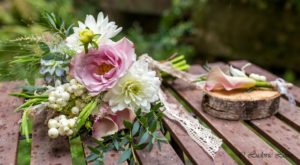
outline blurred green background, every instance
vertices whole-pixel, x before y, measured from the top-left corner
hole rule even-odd
[[[22,79],[29,73],[19,68],[9,67],[7,62],[14,56],[19,54],[12,45],[7,45],[2,42],[22,36],[30,36],[44,32],[44,27],[40,24],[41,18],[40,13],[44,11],[54,12],[66,20],[68,24],[76,23],[76,20],[84,20],[85,14],[91,14],[96,15],[100,10],[109,15],[110,19],[116,21],[118,25],[124,27],[123,33],[119,36],[126,35],[136,44],[136,50],[138,54],[148,53],[157,59],[164,59],[175,53],[181,54],[185,54],[190,63],[201,63],[219,61],[221,60],[225,62],[230,60],[245,59],[264,67],[294,83],[298,83],[300,68],[298,66],[300,62],[300,42],[298,41],[300,37],[300,0],[225,0],[221,1],[213,0],[96,0],[0,0],[0,72],[2,81],[17,79]],[[18,75],[10,74],[14,69],[20,71]]]

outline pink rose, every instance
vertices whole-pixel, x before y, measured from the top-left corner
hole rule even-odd
[[[248,77],[235,77],[227,75],[218,67],[214,67],[208,74],[207,80],[205,84],[205,89],[209,91],[214,90],[227,90],[227,91],[235,89],[247,89],[255,86],[256,85],[256,81]]]
[[[135,115],[133,111],[129,109],[124,109],[124,110],[113,113],[108,106],[109,105],[104,104],[100,109],[100,113],[97,116],[95,120],[93,125],[93,129],[92,136],[97,139],[100,140],[105,136],[111,135],[125,128],[123,121],[126,120],[130,122],[133,122],[136,116]]]
[[[136,59],[136,56],[133,43],[126,38],[124,38],[115,43],[108,43],[100,45],[98,49],[90,49],[87,54],[83,53],[78,54],[71,60],[70,69],[70,74],[78,81],[83,84],[92,95],[96,95],[114,86],[119,78],[122,77]]]

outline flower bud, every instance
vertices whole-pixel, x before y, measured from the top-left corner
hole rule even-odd
[[[48,127],[51,128],[57,128],[58,127],[58,123],[57,120],[54,119],[50,119],[48,122]]]
[[[73,133],[73,132],[70,128],[66,133],[67,136],[71,136]]]
[[[69,119],[68,121],[68,125],[70,128],[74,128],[75,124],[76,124],[76,120],[74,119]]]
[[[252,73],[248,76],[251,78],[258,81],[266,81],[267,80],[265,76],[256,74],[254,73]]]
[[[87,44],[90,43],[95,35],[92,30],[85,28],[87,29],[85,29],[80,32],[79,33],[79,39],[83,44]]]
[[[67,126],[63,127],[64,132],[66,133],[71,129]]]
[[[50,103],[51,102],[55,102],[56,98],[55,100],[55,97],[51,96],[50,95],[48,99]]]
[[[57,138],[59,134],[59,131],[55,128],[50,128],[48,131],[48,136],[51,138]]]
[[[70,97],[70,94],[67,92],[63,92],[61,96],[62,96],[62,99],[68,101]]]
[[[60,121],[61,125],[61,126],[66,127],[64,126],[68,126],[68,120],[67,119],[63,119]]]
[[[60,136],[64,136],[65,134],[64,127],[59,127],[58,131]]]
[[[62,105],[64,101],[62,98],[60,98],[56,100],[56,104]]]
[[[71,79],[73,80],[70,80],[70,84],[75,85],[77,84],[77,81],[75,79]]]
[[[79,112],[79,108],[75,106],[75,108],[74,106],[71,110],[73,114],[78,114]]]

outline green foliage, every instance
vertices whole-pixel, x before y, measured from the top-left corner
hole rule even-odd
[[[137,159],[134,150],[140,150],[145,149],[151,150],[155,142],[156,142],[159,147],[161,142],[166,142],[166,139],[160,135],[158,129],[163,129],[162,122],[163,112],[158,109],[162,106],[161,103],[157,103],[151,107],[150,112],[146,113],[141,112],[141,109],[136,111],[136,120],[132,123],[125,121],[124,122],[125,129],[116,133],[116,134],[104,137],[102,141],[95,140],[98,144],[95,146],[88,146],[92,153],[87,157],[87,161],[92,161],[96,164],[104,164],[104,156],[108,151],[115,150],[122,152],[120,157],[117,163],[121,163],[125,161],[129,161],[131,165],[137,163]]]
[[[192,22],[188,21],[184,19],[185,14],[192,4],[184,0],[174,0],[173,6],[169,10],[165,12],[158,27],[158,31],[152,34],[144,34],[140,26],[136,25],[132,28],[128,30],[128,37],[134,42],[136,47],[136,51],[138,54],[149,53],[154,59],[159,60],[165,59],[174,53],[183,54],[187,55],[187,57],[191,58],[194,52],[194,48],[187,43],[183,42],[182,41],[187,34],[191,34],[194,28]]]
[[[88,118],[94,109],[96,108],[97,104],[97,100],[95,100],[97,99],[93,100],[84,107],[80,113],[78,117],[77,124],[76,122],[76,127],[75,131],[78,132],[83,125],[85,125],[86,122]]]
[[[38,45],[39,39],[39,37],[24,37],[22,38],[17,38],[19,39],[4,42],[0,42],[0,54],[1,58],[0,67],[1,67],[0,71],[1,75],[0,74],[0,79],[10,80],[15,79],[27,79],[30,84],[34,84],[34,81],[38,74],[40,60],[41,58],[41,52],[42,52]],[[4,56],[5,52],[6,53],[8,54]]]
[[[73,25],[66,25],[65,21],[60,17],[52,13],[45,12],[43,15],[45,21],[47,26],[46,26],[49,31],[54,33],[54,35],[58,35],[63,39],[67,39],[65,38],[71,34]]]
[[[71,26],[65,26],[71,24],[76,17],[70,13],[74,12],[73,1],[67,0],[54,0],[50,1],[46,0],[5,0],[0,2],[0,34],[1,38],[0,45],[0,81],[8,81],[18,79],[23,80],[27,80],[30,84],[34,84],[34,79],[39,77],[39,66],[41,54],[39,46],[39,42],[38,38],[40,38],[42,33],[45,32],[45,26],[48,26],[49,21],[54,21],[55,25],[51,27],[58,29],[61,36],[66,35],[71,31]],[[52,14],[49,14],[50,11],[58,14],[61,18],[56,17]],[[82,17],[84,13],[80,12],[76,12],[76,15]],[[10,40],[17,38],[19,40]],[[62,21],[62,18],[67,21]],[[40,14],[44,12],[44,15]],[[49,20],[45,20],[46,17]],[[15,61],[11,63],[10,61]],[[46,12],[48,14],[48,18]]]
[[[25,136],[26,137],[26,141],[28,142],[30,141],[29,136],[29,126],[28,122],[29,118],[28,120],[28,115],[29,109],[28,109],[24,110],[24,111],[22,115],[21,124],[21,134]]]

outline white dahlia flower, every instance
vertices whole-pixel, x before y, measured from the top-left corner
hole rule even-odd
[[[78,26],[80,27],[75,27],[73,28],[74,32],[73,34],[66,38],[66,45],[71,49],[79,53],[80,52],[84,50],[84,48],[83,44],[90,41],[91,40],[97,44],[111,41],[110,39],[118,34],[122,29],[120,26],[119,29],[115,23],[116,22],[109,22],[109,20],[107,16],[105,18],[102,12],[100,12],[97,17],[97,21],[92,15],[87,15],[84,24],[80,21],[78,21]],[[97,37],[92,37],[95,36]]]
[[[113,88],[108,91],[104,97],[104,101],[108,102],[113,112],[121,111],[126,108],[129,108],[133,110],[140,108],[145,112],[150,112],[151,104],[159,99],[158,94],[160,87],[161,83],[160,79],[156,76],[156,72],[149,69],[148,65],[145,61],[139,60],[133,64],[129,70],[117,83]]]

